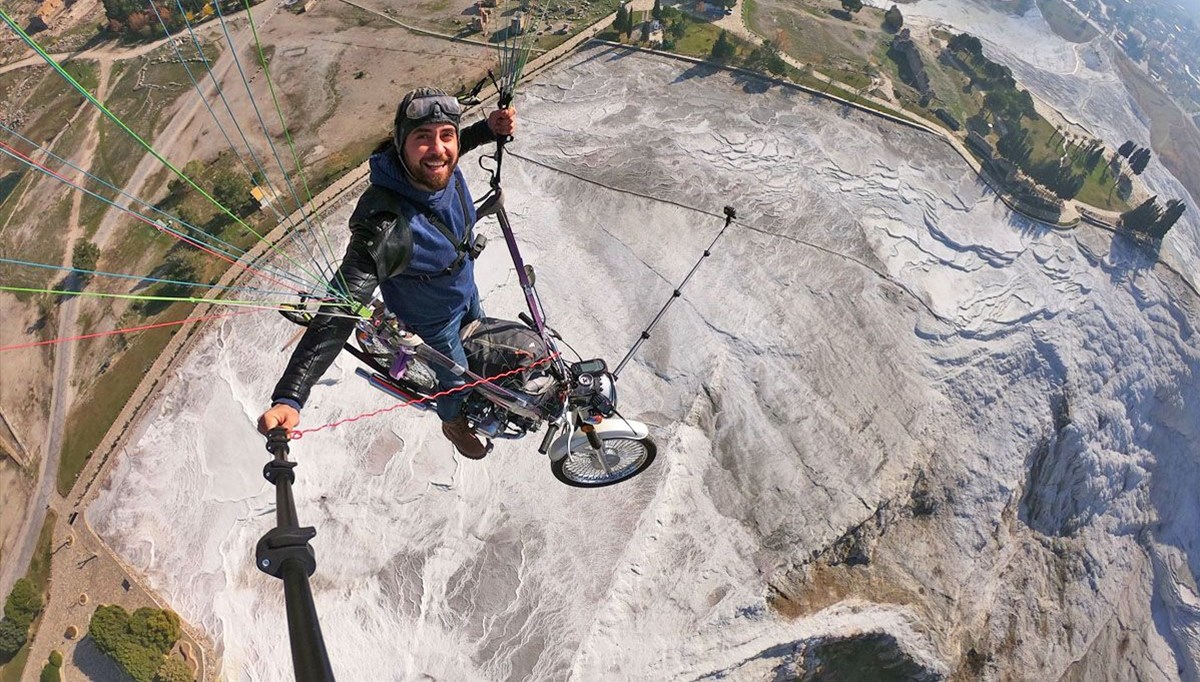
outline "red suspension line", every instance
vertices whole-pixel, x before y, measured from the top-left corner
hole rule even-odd
[[[67,342],[78,341],[101,337],[142,331],[196,322],[203,322],[218,319],[227,318],[265,311],[260,309],[254,309],[196,317],[176,321],[156,323],[70,337],[63,337],[54,339],[0,347],[0,352],[52,345]]]
[[[133,217],[149,225],[161,233],[168,234],[224,261],[241,268],[266,280],[301,294],[306,293],[294,285],[282,282],[247,264],[224,255],[209,248],[202,243],[182,234],[165,230],[156,222],[114,202],[109,202],[114,206],[124,211]],[[87,193],[86,189],[67,179],[0,140],[0,146],[18,156],[27,163],[39,169],[71,187]]]

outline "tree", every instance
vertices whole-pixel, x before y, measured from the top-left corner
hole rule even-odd
[[[885,26],[890,30],[894,32],[899,32],[903,25],[903,17],[901,12],[894,3],[891,8],[885,12],[884,19]]]
[[[0,663],[6,662],[14,656],[26,642],[28,626],[23,626],[5,617],[0,622]]]
[[[776,75],[782,75],[786,73],[787,65],[780,55],[773,42],[768,40],[754,49],[745,61],[745,66],[750,69],[762,72],[766,72]]]
[[[841,5],[844,11],[848,13],[858,13],[863,7],[862,0],[841,0]]]
[[[164,657],[180,636],[179,618],[173,612],[147,608],[138,609],[131,615],[118,605],[102,605],[94,611],[89,627],[89,633],[100,650],[114,660],[137,682],[154,682],[157,673],[164,666]]]
[[[1120,224],[1122,228],[1137,232],[1148,232],[1158,221],[1161,217],[1161,210],[1157,203],[1157,197],[1153,196],[1137,207],[1122,214],[1120,220]]]
[[[1008,134],[1001,136],[997,143],[997,151],[1005,158],[1022,167],[1028,162],[1032,151],[1031,145],[1027,142],[1027,136],[1021,135],[1015,130],[1010,130]]]
[[[60,667],[49,662],[44,665],[39,676],[39,682],[61,682],[61,678]]]
[[[1136,147],[1132,141],[1127,141],[1119,147],[1118,152],[1122,157],[1128,158],[1132,154]]]
[[[1087,150],[1084,164],[1089,172],[1094,171],[1096,167],[1103,158],[1105,149],[1099,141],[1093,141]]]
[[[1140,175],[1146,168],[1151,158],[1151,153],[1149,149],[1144,148],[1140,148],[1132,154],[1129,160],[1132,172],[1136,175]]]
[[[95,610],[90,621],[88,633],[101,651],[107,653],[115,651],[118,643],[125,636],[129,615],[120,605],[101,605]]]
[[[21,577],[14,585],[6,601],[4,608],[4,617],[27,629],[42,608],[42,596],[31,580]]]
[[[129,630],[138,640],[141,644],[164,653],[168,652],[181,635],[182,631],[179,618],[174,612],[152,608],[144,607],[136,610],[129,619]]]
[[[652,11],[652,15],[654,19],[662,21],[663,16],[663,12],[661,4],[661,0],[655,0]]]
[[[224,170],[217,173],[212,186],[212,196],[223,206],[236,213],[238,209],[246,205],[252,198],[250,193],[251,189],[248,179],[231,170]]]
[[[710,53],[710,58],[715,61],[724,62],[733,57],[736,53],[736,49],[729,39],[728,34],[726,30],[721,30],[717,39],[714,43]]]
[[[155,682],[194,682],[194,678],[185,662],[182,659],[172,656],[167,658],[156,674]]]
[[[100,249],[92,242],[85,240],[81,240],[76,243],[73,249],[72,258],[72,267],[83,270],[94,270],[100,255]]]
[[[948,47],[953,51],[965,51],[976,57],[982,56],[982,45],[979,39],[966,33],[953,36],[948,43]]]
[[[650,21],[643,21],[641,25],[641,33],[640,38],[641,42],[649,42],[650,36]]]
[[[681,40],[686,34],[687,27],[685,22],[681,20],[672,22],[668,29],[668,34],[676,41]]]
[[[1180,218],[1186,209],[1186,205],[1182,201],[1174,199],[1167,202],[1166,208],[1160,218],[1149,231],[1150,235],[1154,238],[1160,240],[1164,238],[1171,228]]]

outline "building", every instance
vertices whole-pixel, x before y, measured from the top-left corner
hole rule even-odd
[[[28,33],[35,33],[48,29],[51,23],[65,8],[64,0],[44,0],[40,5],[30,22],[28,29]]]
[[[939,107],[934,111],[935,115],[947,125],[951,130],[956,131],[961,129],[962,125],[951,113],[944,108]]]
[[[279,193],[267,187],[259,186],[254,186],[251,191],[251,195],[258,204],[260,208],[264,210],[279,199]]]
[[[648,44],[652,47],[661,47],[664,41],[664,26],[659,20],[652,20],[650,23],[648,35]]]
[[[484,34],[488,33],[491,21],[491,10],[482,5],[485,0],[481,0],[477,5],[477,12],[471,21],[471,29]]]
[[[994,151],[990,143],[978,131],[970,131],[966,140],[967,146],[986,160],[990,160],[993,157]]]
[[[512,16],[508,30],[510,35],[521,35],[528,29],[528,14],[518,11]]]

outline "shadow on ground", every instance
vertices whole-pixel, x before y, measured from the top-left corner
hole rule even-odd
[[[128,675],[111,659],[100,651],[91,637],[84,637],[75,649],[71,662],[87,680],[102,680],[106,682],[136,682]]]

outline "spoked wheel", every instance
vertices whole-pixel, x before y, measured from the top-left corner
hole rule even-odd
[[[369,333],[365,332],[360,329],[356,335],[359,347],[363,350],[367,357],[362,360],[380,374],[390,379],[389,373],[393,357],[392,351],[382,342]],[[394,381],[398,384],[426,393],[432,393],[438,386],[437,378],[430,366],[423,361],[415,357],[411,357],[404,373],[400,379]]]
[[[601,436],[602,448],[598,450],[586,443],[563,458],[551,463],[552,472],[558,480],[569,486],[585,488],[597,488],[615,484],[633,477],[642,472],[652,464],[656,456],[656,446],[650,438],[638,439],[619,437],[605,438]]]

